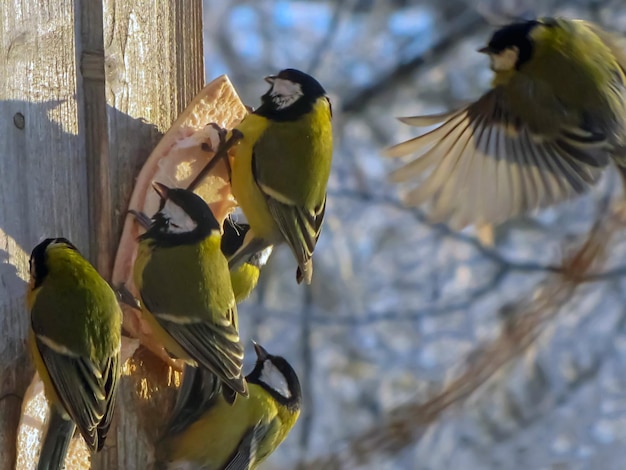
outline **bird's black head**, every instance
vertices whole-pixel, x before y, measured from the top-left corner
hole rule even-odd
[[[246,377],[246,381],[250,384],[257,384],[267,391],[273,398],[293,412],[298,411],[301,405],[302,393],[299,380],[294,370],[291,366],[283,357],[271,355],[262,347],[254,342],[255,351],[257,355],[257,361],[254,369]]]
[[[223,226],[223,232],[221,240],[221,251],[227,259],[233,256],[243,245],[247,234],[250,228],[249,224],[241,223],[236,223],[226,220]],[[243,261],[261,269],[266,264],[273,250],[273,246],[268,246],[261,250],[253,253]]]
[[[46,254],[48,248],[57,245],[62,245],[73,250],[78,251],[76,247],[67,239],[62,237],[56,238],[48,238],[41,242],[32,250],[29,262],[29,268],[31,280],[31,288],[35,288],[39,287],[47,275],[49,271]]]
[[[495,71],[506,71],[514,68],[517,70],[526,62],[531,58],[533,51],[533,42],[530,33],[533,29],[541,23],[535,20],[509,24],[508,25],[496,31],[492,36],[487,46],[478,51],[489,54],[491,59],[491,68]]]
[[[324,89],[316,79],[305,73],[295,69],[283,69],[278,75],[265,77],[265,80],[272,85],[268,92],[262,96],[262,105],[254,113],[276,121],[293,121],[308,113],[319,98],[325,97],[326,93]]]
[[[159,210],[152,218],[152,225],[139,239],[153,239],[158,246],[171,246],[196,243],[205,238],[214,230],[219,231],[220,227],[211,210],[207,204],[202,198],[191,191],[185,189],[169,188],[160,183],[153,183],[154,188],[161,198]]]
[[[248,224],[242,224],[226,221],[223,226],[223,233],[221,241],[221,251],[228,260],[242,245],[245,237],[250,228]]]

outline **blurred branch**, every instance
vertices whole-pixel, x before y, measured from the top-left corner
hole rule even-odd
[[[553,265],[547,265],[535,262],[526,262],[510,260],[506,258],[496,250],[485,246],[476,238],[460,232],[453,230],[445,224],[431,224],[423,211],[416,208],[408,207],[398,200],[389,195],[383,194],[375,195],[367,192],[346,190],[342,190],[328,193],[333,197],[341,197],[355,199],[370,203],[377,203],[386,205],[402,211],[410,213],[414,219],[421,223],[429,226],[440,233],[444,237],[453,239],[470,245],[480,253],[491,261],[497,264],[505,265],[508,269],[518,271],[534,271],[559,272],[562,267]]]
[[[592,273],[586,276],[581,282],[592,282],[609,280],[617,278],[626,276],[626,266],[621,266],[614,269],[611,269],[604,272],[598,273]]]
[[[357,113],[369,106],[371,102],[381,94],[392,89],[395,83],[410,78],[415,71],[428,63],[436,56],[444,55],[457,44],[471,34],[479,27],[485,25],[485,21],[481,15],[463,3],[459,3],[456,8],[458,9],[455,15],[451,15],[454,19],[444,33],[440,35],[437,41],[425,52],[408,61],[401,64],[387,73],[382,75],[368,86],[360,89],[352,96],[347,98],[342,105],[342,111],[348,113]]]
[[[316,314],[312,315],[312,320],[317,323],[325,325],[329,324],[340,325],[363,326],[369,324],[381,322],[406,321],[414,321],[424,317],[451,313],[456,311],[467,310],[474,303],[482,297],[498,287],[508,271],[503,265],[495,273],[484,285],[476,289],[467,295],[462,301],[447,303],[443,305],[433,306],[429,306],[404,312],[396,310],[387,312],[370,312],[359,315],[324,315]]]
[[[221,20],[218,24],[220,29],[214,34],[214,40],[218,47],[221,56],[227,65],[229,71],[228,76],[233,83],[243,82],[246,76],[245,68],[246,64],[240,60],[239,56],[235,48],[235,43],[232,38],[229,26],[233,13],[233,10],[241,4],[242,0],[235,0],[228,3],[228,8],[223,12]]]
[[[303,390],[313,390],[313,359],[311,339],[312,306],[314,302],[311,286],[305,286],[304,304],[301,315],[301,350],[303,369],[300,375],[301,384]],[[300,420],[302,424],[300,438],[300,455],[307,455],[309,446],[314,413],[314,403],[310,393],[304,393],[303,398],[302,410]]]
[[[408,207],[397,199],[386,194],[374,194],[362,191],[343,190],[328,193],[333,197],[340,197],[360,200],[364,202],[382,204],[403,211],[408,212],[419,222],[428,226],[437,231],[443,236],[469,245],[495,264],[503,266],[509,271],[562,273],[563,265],[544,264],[531,261],[527,262],[511,260],[502,255],[498,250],[485,246],[475,237],[454,230],[444,224],[431,224],[423,210]],[[603,272],[586,272],[584,279],[577,279],[578,283],[604,281],[626,276],[626,266],[622,265]],[[626,216],[619,213],[626,208],[616,207],[615,212],[611,217],[610,221],[603,221],[607,224],[622,224],[621,218]],[[602,214],[609,210],[610,200],[610,194],[607,194],[599,206],[598,212]],[[597,225],[591,232],[598,231]]]
[[[341,23],[342,14],[346,9],[346,0],[337,0],[335,3],[335,7],[332,18],[327,31],[323,39],[319,43],[313,52],[311,62],[308,68],[308,73],[313,76],[316,75],[317,68],[319,67],[325,54],[332,52],[330,47],[335,37]],[[353,5],[349,5],[349,9],[351,9]]]
[[[441,392],[425,403],[409,403],[392,410],[385,423],[379,423],[372,429],[351,440],[342,451],[312,461],[301,467],[305,470],[323,468],[327,470],[354,469],[383,455],[392,455],[421,439],[430,424],[435,422],[450,407],[460,405],[474,392],[492,377],[504,365],[527,349],[545,328],[546,323],[554,319],[593,266],[604,261],[610,238],[624,224],[618,217],[609,217],[595,225],[582,247],[569,259],[564,262],[560,274],[552,274],[547,281],[542,282],[534,294],[519,302],[513,312],[507,316],[507,321],[498,338],[470,354],[470,360],[464,372],[443,388]]]
[[[626,275],[626,266],[621,266],[599,273],[593,272],[586,268],[568,268],[569,271],[564,271],[566,264],[556,265],[547,265],[536,262],[521,262],[508,259],[496,250],[484,246],[474,237],[454,231],[444,225],[431,225],[432,229],[438,231],[444,236],[470,245],[495,264],[495,270],[483,284],[468,292],[461,299],[449,301],[442,304],[427,305],[420,307],[411,307],[403,310],[397,308],[387,311],[371,311],[346,315],[320,313],[309,304],[307,318],[315,326],[337,325],[342,326],[362,326],[385,322],[411,322],[427,317],[444,315],[460,311],[466,311],[478,300],[498,288],[510,272],[545,272],[567,276],[577,269],[581,272],[585,272],[585,276],[576,278],[577,284],[613,280]],[[428,224],[426,217],[420,210],[405,207],[402,203],[389,196],[346,190],[332,193],[332,197],[345,197],[354,198],[371,203],[387,204],[394,208],[409,212],[421,223]],[[263,307],[263,302],[260,298],[259,307],[255,311],[255,317],[259,320],[270,318],[289,319],[293,317],[293,311],[282,311],[275,308],[267,309]],[[576,260],[579,265],[590,261],[573,257],[568,261]],[[263,292],[263,275],[259,286]],[[578,254],[591,252],[587,250],[579,250]]]

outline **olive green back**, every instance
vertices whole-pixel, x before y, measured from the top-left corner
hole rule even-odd
[[[506,82],[505,93],[510,108],[518,110],[520,117],[528,123],[532,129],[548,134],[559,126],[570,124],[576,126],[586,119],[593,120],[610,138],[625,124],[624,89],[626,80],[622,70],[610,48],[593,30],[587,22],[557,19],[554,27],[537,26],[531,33],[534,48],[531,59],[520,66],[519,72],[511,71],[495,76],[494,85]],[[622,136],[616,136],[616,140],[620,143]]]
[[[215,321],[228,313],[235,303],[229,276],[228,264],[220,249],[220,236],[213,235],[206,238],[199,243],[169,247],[159,247],[154,249],[142,273],[141,291],[143,300],[153,314],[192,315],[202,319]],[[141,243],[151,243],[149,240]]]
[[[312,111],[295,121],[272,121],[254,147],[254,173],[259,184],[267,186],[290,199],[293,204],[307,209],[319,206],[324,199],[332,161],[332,128],[329,103],[326,98],[319,98]],[[280,168],[280,172],[275,171]]]
[[[103,361],[112,355],[119,347],[121,335],[121,311],[114,293],[108,284],[99,274],[91,264],[76,251],[62,246],[47,249],[47,261],[48,273],[37,293],[32,306],[31,315],[32,326],[35,333],[40,333],[57,343],[65,345],[75,353],[97,360]]]

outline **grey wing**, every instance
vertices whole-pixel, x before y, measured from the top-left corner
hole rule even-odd
[[[282,235],[290,247],[298,262],[302,278],[309,284],[312,274],[312,269],[309,262],[311,258],[320,234],[326,206],[326,195],[321,204],[311,212],[290,204],[285,203],[273,198],[265,193],[268,207],[270,213],[274,219]]]
[[[120,355],[114,355],[105,364],[103,375],[107,379],[104,381],[105,387],[106,407],[104,416],[98,426],[98,434],[99,440],[98,451],[102,448],[110,427],[114,411],[117,394],[117,389],[121,372]]]
[[[94,450],[101,450],[110,425],[115,402],[117,385],[120,373],[119,355],[110,356],[103,364],[96,364],[85,358],[60,354],[49,347],[38,338],[36,343],[59,398],[62,402],[64,407],[80,431],[89,447]]]
[[[510,110],[500,88],[495,88],[481,97],[478,101],[456,112],[440,115],[439,126],[426,134],[394,146],[385,151],[388,156],[397,157],[416,152],[419,156],[393,172],[390,178],[397,182],[422,181],[408,193],[405,200],[411,205],[418,205],[428,200],[432,203],[431,219],[436,222],[447,221],[457,229],[473,223],[497,223],[540,207],[544,207],[572,197],[585,191],[599,179],[602,168],[608,164],[611,150],[604,133],[583,124],[578,127],[561,127],[557,133],[549,136],[538,134]],[[416,116],[400,120],[412,125],[432,125],[438,118]]]
[[[257,459],[257,454],[258,444],[265,436],[271,426],[271,422],[263,424],[259,422],[245,434],[232,458],[223,470],[249,470]]]
[[[201,321],[180,323],[161,314],[153,314],[162,327],[169,333],[184,350],[202,366],[213,372],[229,387],[238,393],[247,396],[247,387],[241,372],[243,364],[244,350],[240,340],[235,321],[222,325],[213,324]],[[233,318],[237,318],[235,313]]]

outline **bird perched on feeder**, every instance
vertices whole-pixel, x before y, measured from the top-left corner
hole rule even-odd
[[[205,201],[193,192],[183,189],[171,189],[160,183],[154,183],[154,188],[161,197],[160,210],[153,216],[151,226],[140,238],[134,269],[134,281],[140,295],[140,301],[144,317],[158,339],[168,352],[190,364],[206,368],[215,374],[224,384],[224,390],[229,396],[229,401],[234,401],[236,394],[247,396],[247,387],[241,372],[243,361],[243,347],[239,339],[236,302],[231,283],[227,261],[220,248],[221,240],[220,226]]]
[[[189,387],[181,401],[187,404],[178,409],[187,410],[173,418],[172,424],[158,447],[159,463],[167,468],[181,468],[180,465],[187,464],[191,468],[201,468],[205,470],[253,470],[275,450],[286,437],[298,418],[301,404],[301,387],[296,373],[284,358],[272,355],[255,342],[257,358],[255,369],[246,377],[250,395],[248,399],[238,400],[232,405],[228,404],[220,393],[215,393],[212,400],[206,400],[206,389],[201,389],[202,380],[195,380],[195,385]]]
[[[287,242],[298,263],[297,281],[310,284],[313,270],[311,257],[320,234],[326,203],[326,189],[332,161],[332,144],[331,105],[324,89],[314,77],[295,69],[284,69],[274,76],[265,77],[271,88],[261,97],[262,105],[249,114],[231,131],[230,135],[215,153],[225,156],[227,148],[234,148],[230,162],[232,192],[250,224],[250,230],[242,247],[230,258],[229,265],[232,269],[253,254],[271,245]],[[193,190],[218,160],[217,155],[187,188]]]
[[[44,385],[44,392],[50,404],[50,417],[38,463],[38,470],[56,470],[62,468],[69,444],[76,426],[91,451],[98,451],[102,449],[111,423],[120,373],[121,330],[122,314],[113,290],[70,241],[64,238],[48,238],[34,248],[30,258],[30,280],[27,301],[31,317],[29,339],[31,353],[38,373]]]

